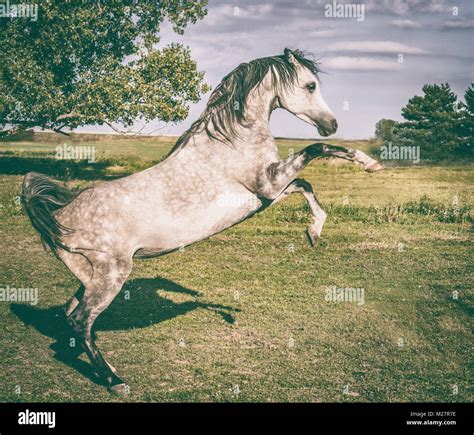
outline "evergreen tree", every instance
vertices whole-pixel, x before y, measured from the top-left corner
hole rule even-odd
[[[448,82],[440,85],[434,84],[427,84],[422,87],[424,96],[414,96],[402,110],[402,115],[406,121],[395,126],[394,131],[393,142],[401,146],[420,146],[421,158],[425,160],[437,160],[450,157],[459,149],[460,143],[457,133],[460,115],[458,110],[457,97],[452,91]]]
[[[464,98],[465,101],[460,103],[460,116],[457,130],[460,141],[460,151],[464,154],[472,155],[474,146],[474,93],[473,84],[471,84],[466,91]]]

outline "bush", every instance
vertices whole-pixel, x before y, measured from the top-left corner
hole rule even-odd
[[[389,119],[382,119],[376,123],[375,130],[375,134],[376,138],[380,139],[384,142],[389,142],[393,140],[393,132],[394,128],[397,123],[396,121]]]

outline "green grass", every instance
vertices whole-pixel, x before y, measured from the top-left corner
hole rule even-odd
[[[62,321],[46,309],[65,303],[79,285],[60,262],[43,251],[39,240],[16,200],[21,184],[21,174],[35,168],[68,181],[71,186],[80,186],[143,169],[166,155],[171,141],[106,141],[93,143],[102,157],[93,166],[53,160],[55,143],[0,143],[1,286],[38,287],[39,301],[37,307],[0,302],[0,401],[391,401],[472,401],[470,314],[472,310],[472,211],[473,173],[471,165],[400,167],[369,175],[356,166],[325,161],[313,162],[302,174],[310,181],[329,216],[318,248],[309,247],[304,233],[309,214],[303,199],[296,195],[238,226],[174,254],[151,260],[135,261],[133,273],[121,294],[97,322],[98,346],[131,387],[129,398],[116,397],[77,371],[88,373],[86,363],[66,363],[56,360],[51,347],[62,333]],[[365,288],[365,304],[326,302],[325,288],[329,286]],[[310,142],[279,140],[282,157]],[[372,153],[374,142],[360,142],[349,145]]]

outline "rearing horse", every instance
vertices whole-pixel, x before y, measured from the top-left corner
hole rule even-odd
[[[382,170],[382,165],[358,150],[315,143],[282,161],[269,128],[269,117],[274,109],[283,108],[316,127],[321,135],[327,136],[336,132],[337,124],[335,117],[321,96],[317,64],[298,51],[285,50],[284,54],[255,60],[240,65],[225,77],[212,94],[204,112],[180,138],[167,157],[158,164],[141,172],[119,179],[102,183],[74,194],[39,173],[28,173],[24,178],[22,200],[33,226],[50,249],[83,284],[65,306],[66,316],[98,374],[114,392],[124,393],[126,387],[114,368],[105,360],[93,340],[91,329],[96,319],[116,297],[131,272],[133,259],[159,256],[207,238],[244,220],[295,192],[301,193],[307,200],[312,214],[312,223],[307,227],[310,240],[314,246],[320,236],[326,215],[315,196],[310,183],[296,177],[310,161],[316,158],[330,156],[361,162],[366,170]]]

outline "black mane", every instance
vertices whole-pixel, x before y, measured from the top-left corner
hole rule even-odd
[[[310,70],[316,76],[320,71],[318,64],[315,60],[305,57],[304,53],[298,50],[292,51],[285,49],[285,54],[252,60],[248,63],[242,63],[227,75],[223,79],[210,96],[208,103],[204,112],[178,140],[170,152],[170,154],[185,145],[189,138],[199,130],[205,130],[210,138],[229,143],[238,136],[234,124],[244,125],[246,100],[249,94],[264,78],[270,70],[272,80],[272,87],[276,92],[295,83],[296,75],[296,68],[288,59],[287,53],[291,53],[298,62]]]

